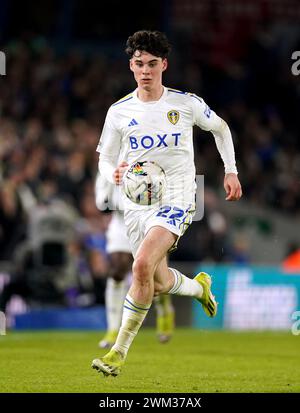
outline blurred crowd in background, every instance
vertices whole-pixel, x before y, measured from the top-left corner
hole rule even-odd
[[[237,2],[179,1],[161,1],[161,16],[156,10],[156,20],[147,22],[144,17],[142,28],[138,21],[121,31],[114,24],[114,37],[106,25],[106,40],[101,44],[103,15],[92,18],[79,28],[78,39],[71,37],[68,16],[68,12],[64,9],[66,25],[56,29],[56,37],[49,35],[49,22],[44,15],[45,31],[34,25],[23,30],[7,25],[1,34],[0,47],[6,54],[6,75],[0,77],[0,261],[22,262],[22,266],[14,265],[16,279],[24,278],[24,267],[31,276],[35,260],[30,251],[22,246],[30,244],[34,222],[40,211],[50,211],[53,205],[66,212],[74,232],[66,241],[66,252],[74,258],[77,274],[74,283],[68,283],[68,300],[72,302],[72,284],[84,292],[99,291],[94,301],[102,303],[105,280],[109,263],[105,251],[105,234],[111,214],[98,211],[95,205],[94,186],[98,157],[95,151],[107,110],[111,104],[134,89],[135,85],[124,50],[127,37],[135,30],[147,28],[165,31],[173,46],[169,67],[165,77],[165,85],[198,94],[221,116],[228,122],[233,135],[239,172],[245,199],[262,207],[270,207],[296,217],[300,215],[300,78],[291,73],[291,51],[300,50],[300,11],[295,2],[267,1],[245,2],[244,7],[229,7]],[[174,256],[176,260],[210,260],[216,262],[247,262],[249,258],[241,245],[236,246],[230,235],[229,223],[219,204],[224,172],[212,135],[196,129],[194,141],[197,173],[205,175],[205,215],[203,221],[194,223]],[[50,260],[57,248],[51,239],[52,250],[48,253],[44,251],[42,260]],[[88,36],[80,42],[84,28]],[[67,5],[84,3],[63,1]],[[58,37],[59,32],[63,38],[61,44]],[[7,10],[8,22],[11,15]]]

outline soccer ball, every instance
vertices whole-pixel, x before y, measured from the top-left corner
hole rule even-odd
[[[166,178],[164,170],[156,163],[152,161],[143,161],[132,164],[124,175],[123,178],[123,186],[124,192],[129,199],[133,202],[140,205],[152,205],[158,202],[162,197],[166,189]]]

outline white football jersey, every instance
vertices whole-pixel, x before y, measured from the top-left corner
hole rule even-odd
[[[123,155],[123,160],[130,165],[138,161],[153,161],[162,167],[166,174],[167,182],[167,189],[161,204],[181,205],[187,207],[195,203],[195,174],[193,140],[193,126],[196,125],[207,131],[221,129],[222,119],[213,112],[202,99],[194,94],[183,92],[165,87],[163,93],[159,101],[143,102],[137,96],[137,90],[112,105],[108,111],[97,151],[104,155],[109,156],[116,166],[121,151]],[[140,209],[149,207],[136,205],[126,198],[125,209]],[[235,173],[235,160],[233,169]]]

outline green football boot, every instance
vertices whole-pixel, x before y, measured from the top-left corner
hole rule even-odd
[[[211,291],[211,286],[212,282],[211,280],[211,276],[204,272],[201,272],[195,276],[194,279],[195,280],[201,285],[203,289],[203,293],[201,298],[197,299],[201,304],[206,315],[210,317],[215,317],[217,313],[217,303]]]
[[[112,349],[106,354],[106,355],[98,359],[94,359],[92,362],[92,368],[95,369],[100,373],[102,373],[105,377],[110,376],[118,376],[124,363],[124,359],[122,357],[120,353]]]

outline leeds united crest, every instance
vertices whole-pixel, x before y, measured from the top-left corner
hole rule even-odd
[[[167,113],[168,120],[174,125],[178,122],[179,118],[179,112],[175,110],[172,110]]]

